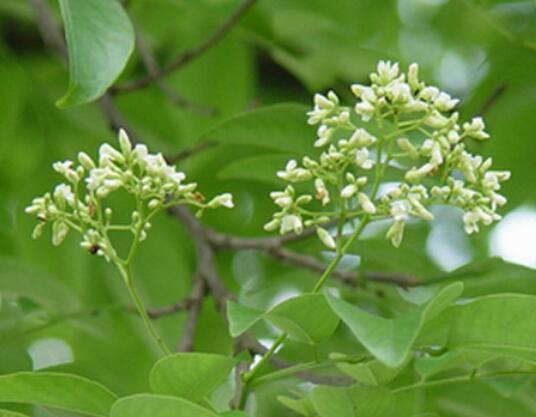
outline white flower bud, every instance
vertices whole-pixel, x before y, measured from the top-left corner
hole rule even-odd
[[[341,191],[340,196],[345,199],[348,199],[352,197],[357,191],[357,186],[354,184],[347,184]]]
[[[463,128],[468,136],[472,137],[476,139],[483,140],[487,139],[491,136],[484,131],[485,125],[481,117],[476,117],[471,120],[471,122],[467,122],[463,124]]]
[[[228,208],[233,208],[234,206],[233,200],[232,198],[232,194],[228,193],[224,193],[217,196],[212,199],[207,205],[210,208],[216,208],[222,206]]]
[[[32,237],[33,239],[37,239],[41,237],[43,230],[46,224],[45,222],[41,222],[37,224],[33,230],[32,235]]]
[[[398,247],[399,247],[402,241],[403,237],[404,230],[405,224],[403,221],[395,221],[391,227],[388,230],[386,234],[386,238],[391,240],[393,246]]]
[[[414,145],[406,138],[401,138],[397,139],[397,144],[399,148],[406,152],[410,158],[415,159],[419,158],[418,157],[418,152]]]
[[[355,112],[359,115],[361,116],[362,120],[366,122],[370,120],[374,114],[375,110],[375,108],[370,102],[366,101],[361,101],[355,105]]]
[[[59,221],[55,221],[52,225],[52,243],[54,246],[58,246],[63,242],[69,231],[69,228],[65,222],[57,220]]]
[[[274,219],[264,225],[264,230],[268,231],[272,231],[275,230],[280,227],[281,223],[282,222],[278,219],[274,218]]]
[[[131,153],[132,149],[132,146],[129,138],[127,133],[124,129],[120,129],[119,132],[118,138],[120,146],[121,152],[122,150],[123,155],[127,156]]]
[[[375,206],[370,199],[365,193],[360,192],[359,194],[358,192],[358,200],[360,205],[365,213],[370,214],[375,214],[376,212],[376,208]]]
[[[156,199],[151,199],[148,204],[148,208],[151,210],[153,210],[157,208],[161,203],[160,200]]]
[[[363,169],[368,170],[372,168],[374,164],[374,160],[373,162],[369,157],[369,151],[365,148],[361,149],[360,149],[356,152],[356,156],[355,161],[357,165]]]
[[[79,152],[78,155],[78,160],[81,165],[86,169],[89,171],[90,170],[94,168],[95,168],[95,164],[93,160],[84,152]]]
[[[420,82],[419,84],[418,76],[419,68],[417,63],[411,63],[408,69],[408,84],[410,85],[411,89],[415,91],[416,90],[420,87]]]
[[[335,249],[336,248],[336,244],[334,239],[328,231],[323,228],[319,227],[316,230],[318,236],[324,245],[331,249]]]
[[[444,92],[440,92],[438,96],[434,98],[434,106],[440,111],[446,112],[451,110],[458,104],[459,100],[457,99],[452,99],[450,95]]]
[[[350,143],[356,146],[361,147],[367,147],[371,145],[376,142],[376,137],[375,137],[362,128],[359,128],[355,130],[350,139]]]

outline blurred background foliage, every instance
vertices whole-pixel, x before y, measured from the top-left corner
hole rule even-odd
[[[172,155],[207,140],[218,143],[178,164],[192,179],[201,183],[207,195],[225,190],[236,194],[237,209],[208,214],[203,221],[219,231],[245,236],[263,236],[262,226],[274,210],[267,193],[281,186],[273,173],[291,156],[309,152],[315,132],[305,124],[305,112],[314,92],[332,89],[349,100],[349,83],[364,81],[379,59],[392,59],[406,66],[415,60],[422,67],[422,78],[462,98],[462,116],[484,115],[492,140],[476,144],[484,155],[491,155],[497,168],[512,170],[512,178],[503,189],[510,202],[503,211],[506,220],[476,236],[465,236],[459,212],[438,208],[432,224],[416,223],[409,229],[401,249],[393,249],[384,239],[385,224],[372,226],[343,265],[348,269],[409,274],[423,280],[465,280],[468,297],[502,291],[536,294],[536,191],[536,139],[534,131],[536,112],[536,1],[488,0],[259,0],[224,38],[199,57],[166,78],[167,83],[190,102],[216,110],[212,116],[191,106],[174,105],[155,85],[115,96],[113,100],[132,130],[153,150]],[[22,212],[32,197],[49,189],[59,180],[50,167],[53,161],[71,158],[81,149],[93,155],[99,143],[115,137],[97,103],[59,110],[54,104],[66,89],[69,74],[61,60],[46,48],[40,36],[30,1],[0,0],[0,373],[47,368],[66,370],[97,379],[121,394],[145,391],[148,371],[157,356],[135,316],[122,310],[128,296],[110,266],[80,250],[77,238],[70,236],[60,248],[30,238],[34,220]],[[233,0],[131,0],[125,5],[135,25],[160,63],[165,63],[207,38],[240,4]],[[138,285],[148,306],[166,306],[188,295],[196,263],[194,246],[183,225],[163,214],[157,221],[134,266]],[[309,288],[316,273],[282,265],[263,253],[252,250],[218,252],[218,268],[227,286],[246,304],[264,307]],[[433,388],[422,398],[410,398],[407,402],[426,401],[442,416],[534,416],[536,385],[532,382],[513,393],[483,382],[471,382],[470,398],[465,386]],[[211,299],[206,299],[195,339],[195,350],[229,353],[233,343]],[[400,296],[405,290],[371,283],[366,290],[344,290],[351,299],[387,313],[404,308]],[[260,417],[291,415],[273,398],[291,386],[266,384],[256,397]],[[160,318],[156,323],[170,345],[175,347],[180,337],[185,315],[181,313]],[[119,83],[146,74],[138,53],[134,53]],[[299,345],[289,344],[282,356],[289,359],[313,356]],[[294,249],[323,257],[319,244],[305,240]],[[341,330],[325,351],[341,349],[349,334]],[[273,329],[261,329],[259,336],[270,340]],[[49,415],[37,409],[34,415]]]

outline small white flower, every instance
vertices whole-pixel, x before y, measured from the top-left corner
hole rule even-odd
[[[410,203],[406,200],[398,200],[391,203],[390,212],[391,216],[393,217],[395,221],[400,222],[406,221],[409,217],[411,207]]]
[[[376,142],[376,137],[375,137],[362,128],[359,128],[354,131],[349,141],[350,144],[354,144],[359,147],[368,147]]]
[[[418,76],[419,68],[417,63],[413,63],[409,66],[408,71],[408,83],[412,90],[416,90],[420,88],[421,84],[419,81]]]
[[[368,101],[360,101],[362,102],[358,102],[355,106],[355,112],[359,115],[360,115],[362,120],[366,122],[370,120],[374,114],[375,112],[375,106]]]
[[[315,180],[316,198],[321,201],[323,206],[327,205],[330,201],[330,196],[325,184],[323,180],[319,178],[316,178]]]
[[[381,85],[387,85],[391,81],[398,76],[399,68],[397,63],[391,64],[391,61],[386,61],[380,60],[377,66],[377,74],[371,74],[371,81],[372,81]]]
[[[288,214],[283,217],[281,221],[280,229],[280,233],[283,234],[293,231],[297,234],[301,234],[303,230],[303,224],[301,219],[298,215]]]
[[[359,193],[358,194],[358,200],[360,205],[365,213],[370,214],[375,214],[376,212],[376,208],[375,206],[370,199],[365,193],[361,192]]]
[[[404,230],[405,224],[403,221],[395,221],[391,227],[388,230],[386,234],[386,238],[391,240],[391,242],[395,247],[399,247],[402,241],[403,237]]]
[[[355,160],[356,165],[366,170],[368,170],[372,168],[374,164],[373,160],[369,159],[369,153],[368,149],[364,148],[363,149],[359,149],[356,153]]]
[[[229,208],[233,208],[234,206],[232,194],[228,193],[223,193],[213,198],[207,205],[210,208],[217,208],[221,206],[224,207]]]
[[[336,247],[336,243],[334,239],[328,231],[323,228],[319,227],[316,230],[319,238],[322,242],[326,246],[331,249],[335,249]]]
[[[284,180],[294,182],[306,181],[311,179],[312,175],[310,171],[304,168],[298,167],[296,160],[293,159],[288,161],[284,171],[278,171],[277,176]]]
[[[66,203],[73,207],[74,201],[74,195],[70,186],[63,183],[56,186],[53,193],[55,200],[60,204],[64,206]]]
[[[444,92],[440,92],[434,99],[433,103],[436,108],[440,111],[446,112],[451,110],[459,103],[459,99],[454,99],[448,94]]]
[[[119,132],[118,138],[121,150],[124,155],[127,156],[131,153],[132,149],[132,145],[129,138],[127,133],[124,129],[120,129]]]
[[[471,122],[467,122],[463,124],[463,129],[467,135],[476,139],[483,140],[487,139],[491,136],[486,132],[484,131],[485,125],[481,117],[476,117],[471,120]]]
[[[55,221],[52,225],[52,243],[54,246],[58,246],[63,242],[69,231],[69,228],[65,222],[58,220],[59,221]]]
[[[356,185],[352,183],[345,186],[341,191],[340,196],[345,199],[348,199],[355,195],[358,189]]]

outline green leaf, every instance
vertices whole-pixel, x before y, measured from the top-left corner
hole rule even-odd
[[[224,412],[220,415],[223,417],[250,417],[249,415],[241,411],[235,410],[230,411]]]
[[[426,356],[420,357],[415,360],[415,369],[418,374],[424,377],[429,377],[443,370],[454,361],[459,357],[459,352],[453,350],[438,356]]]
[[[339,320],[327,303],[324,296],[320,294],[306,294],[288,299],[277,305],[265,313],[231,302],[229,302],[227,312],[230,325],[230,332],[233,337],[238,336],[247,330],[261,319],[268,321],[283,331],[288,333],[299,341],[310,344],[316,344],[328,339],[337,327]]]
[[[196,404],[181,398],[169,396],[153,394],[139,394],[122,398],[113,405],[110,417],[217,417],[217,414]]]
[[[225,166],[218,172],[217,176],[224,180],[242,180],[262,182],[267,184],[281,186],[282,182],[276,175],[276,171],[284,168],[286,162],[293,157],[286,154],[273,154],[242,158],[232,162]]]
[[[391,381],[397,377],[406,364],[406,362],[395,368],[388,367],[381,362],[375,359],[364,363],[359,363],[355,364],[342,362],[336,365],[340,370],[361,384],[366,385],[375,386],[385,384]]]
[[[312,405],[307,397],[298,399],[293,398],[284,396],[277,396],[277,400],[288,408],[296,413],[307,417],[313,414]]]
[[[306,117],[307,107],[299,104],[286,103],[265,107],[240,114],[223,122],[201,136],[200,141],[207,140],[218,142],[222,144],[251,145],[273,150],[291,153],[295,155],[303,155],[305,150],[310,148],[315,139],[315,129],[306,123]]]
[[[117,399],[116,395],[105,387],[93,381],[75,375],[46,372],[40,373],[22,372],[8,375],[0,376],[0,402],[25,403],[52,407],[94,416],[107,416],[112,405]]]
[[[354,386],[349,389],[349,394],[354,404],[354,408],[356,417],[364,416],[371,417],[390,417],[394,407],[394,399],[392,393],[383,387],[366,387]]]
[[[346,388],[327,386],[319,386],[313,390],[310,396],[313,406],[320,417],[351,417],[355,416],[353,403]]]
[[[246,331],[256,323],[263,318],[263,312],[228,300],[226,312],[229,324],[229,332],[232,337],[237,337]]]
[[[335,312],[349,327],[358,340],[379,360],[389,367],[396,367],[401,365],[406,358],[424,323],[437,315],[463,292],[463,283],[454,283],[441,290],[431,301],[410,313],[404,314],[394,319],[388,319],[373,315],[361,309],[338,298],[326,293],[327,300]]]
[[[152,369],[150,373],[150,384],[152,389],[155,393],[173,395],[185,398],[195,402],[198,402],[210,394],[221,384],[227,379],[235,364],[235,360],[230,357],[221,355],[206,353],[179,353],[174,355],[165,357],[157,362]]]
[[[24,414],[8,410],[0,410],[0,417],[29,417],[25,414]]]
[[[446,274],[436,278],[438,282],[444,284],[456,281],[464,281],[464,297],[475,297],[497,293],[518,293],[536,295],[536,270],[520,265],[504,261],[504,259],[494,257],[487,259],[470,263]]]
[[[474,350],[480,350],[514,356],[536,363],[536,321],[530,318],[536,317],[536,296],[513,294],[498,294],[483,297],[466,304],[451,308],[450,327],[448,334],[448,346],[455,349]]]
[[[6,293],[29,298],[46,308],[53,311],[63,310],[76,307],[76,296],[57,280],[55,280],[43,272],[35,269],[16,259],[7,257],[0,257],[0,286],[2,293]]]
[[[65,28],[69,57],[70,82],[67,92],[56,104],[61,107],[66,107],[82,104],[96,99],[103,95],[107,89],[117,78],[121,74],[134,47],[134,30],[127,15],[118,0],[59,0]]]
[[[317,344],[328,339],[335,330],[339,322],[339,318],[335,315],[322,294],[305,294],[287,300],[277,305],[268,312],[264,317],[270,322],[297,339],[303,342],[311,344]]]

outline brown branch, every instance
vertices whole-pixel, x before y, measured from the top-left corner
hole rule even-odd
[[[204,141],[206,142],[201,142],[189,148],[184,149],[180,151],[173,155],[166,156],[166,161],[170,164],[174,164],[197,154],[211,147],[218,145],[218,143],[214,141]]]
[[[50,10],[45,0],[30,0],[30,4],[33,10],[37,25],[45,46],[60,55],[60,57],[66,61],[67,57],[67,50],[62,31],[56,21],[54,16]]]
[[[191,292],[189,297],[191,302],[188,311],[188,313],[184,329],[179,343],[177,347],[177,351],[184,352],[192,351],[194,347],[195,330],[196,330],[204,299],[206,285],[203,277],[200,273],[195,273],[194,280]]]
[[[255,4],[257,0],[245,0],[212,35],[198,45],[180,55],[154,73],[133,81],[128,82],[122,85],[118,85],[111,90],[115,93],[123,93],[132,91],[143,88],[183,66],[201,55],[221,40],[249,9],[249,8]]]
[[[169,315],[184,311],[189,309],[193,301],[188,298],[186,298],[176,303],[167,306],[147,309],[147,312],[150,318],[155,320],[163,317]],[[129,311],[135,311],[135,307],[129,307]]]
[[[176,105],[208,116],[212,116],[216,114],[216,110],[210,107],[201,105],[190,101],[182,96],[176,93],[165,80],[158,78],[154,80],[155,84],[172,103]],[[156,60],[152,52],[139,31],[135,24],[134,26],[136,38],[137,49],[139,53],[141,60],[150,76],[156,76],[160,70]]]
[[[492,108],[503,95],[507,88],[507,83],[502,83],[494,89],[492,93],[488,96],[482,105],[480,109],[479,114],[483,116],[485,114]]]
[[[252,249],[261,251],[286,264],[305,268],[316,272],[323,273],[327,266],[314,257],[308,255],[304,255],[290,250],[283,247],[283,244],[314,235],[316,231],[308,229],[300,235],[290,235],[281,237],[261,238],[242,238],[225,234],[221,234],[212,230],[205,230],[207,237],[216,248],[237,250]],[[403,287],[418,286],[419,282],[415,277],[401,274],[392,274],[368,271],[363,273],[361,277],[356,273],[351,271],[334,270],[332,276],[345,284],[352,286],[357,286],[364,283],[360,282],[360,278],[364,281],[370,281],[397,285]]]

